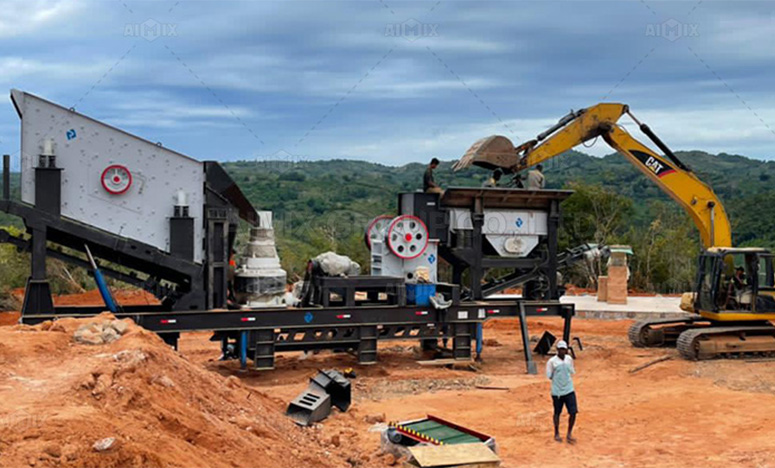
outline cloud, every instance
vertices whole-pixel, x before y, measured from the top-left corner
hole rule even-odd
[[[99,0],[66,1],[10,0],[0,9],[0,86],[17,87],[69,106],[80,100],[78,110],[196,157],[239,158],[271,153],[280,148],[309,158],[348,157],[397,164],[434,157],[457,158],[474,140],[492,133],[504,133],[516,142],[533,137],[571,109],[589,106],[603,100],[625,102],[675,149],[701,149],[770,158],[775,126],[775,100],[771,99],[773,15],[771,2],[630,2],[592,1],[424,2],[244,1],[127,2]],[[647,35],[647,27],[671,19],[696,25],[700,35],[671,41]],[[0,106],[0,146],[9,153],[18,149],[18,120],[11,106]],[[151,40],[124,35],[127,26],[150,20],[174,26],[176,34]],[[389,26],[412,20],[427,26],[417,38],[386,34]],[[611,152],[599,141],[589,152],[600,155]]]
[[[74,14],[80,10],[81,5],[75,1],[62,0],[58,1],[34,0],[4,0],[0,12],[0,38],[11,38],[41,32],[45,28],[52,28],[57,24],[67,22]]]

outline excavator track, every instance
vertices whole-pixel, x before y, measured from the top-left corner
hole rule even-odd
[[[639,321],[633,324],[628,331],[628,338],[632,345],[636,347],[653,347],[670,346],[674,345],[679,335],[686,330],[691,328],[697,321],[693,318],[679,319],[673,318],[671,319],[651,319]]]
[[[744,355],[775,355],[775,326],[767,322],[759,325],[748,324],[739,326],[717,326],[689,329],[680,334],[676,344],[676,348],[682,357],[689,360],[703,360],[724,357],[738,357]]]

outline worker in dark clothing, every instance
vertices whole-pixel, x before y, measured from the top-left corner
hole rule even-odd
[[[502,171],[500,169],[496,169],[493,173],[491,177],[486,180],[483,185],[484,188],[492,188],[497,187],[502,175]]]
[[[443,189],[439,185],[435,183],[433,175],[433,171],[437,168],[439,164],[439,160],[434,157],[431,161],[426,170],[423,177],[423,188],[424,192],[428,193],[432,193],[443,194]]]
[[[736,290],[740,291],[744,290],[746,286],[745,269],[742,267],[736,267],[735,274],[732,279],[734,287]]]

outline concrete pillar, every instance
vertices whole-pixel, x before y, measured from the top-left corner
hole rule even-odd
[[[607,296],[608,276],[598,276],[597,300],[599,302],[607,302]]]
[[[614,304],[627,304],[627,291],[629,271],[627,263],[627,255],[632,252],[630,246],[611,246],[611,254],[608,266],[607,295],[607,302]]]

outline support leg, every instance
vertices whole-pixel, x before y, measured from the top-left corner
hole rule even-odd
[[[523,301],[522,303],[521,301],[519,307],[520,313],[519,319],[526,364],[528,374],[535,375],[537,374],[537,369],[536,364],[533,359],[530,347],[529,335],[526,314]]]
[[[565,315],[564,319],[563,336],[563,340],[570,345],[571,324],[574,313],[574,309],[569,307],[562,309]]]
[[[376,326],[363,326],[359,328],[360,338],[358,349],[358,360],[359,364],[373,364],[377,362],[378,331]]]
[[[244,370],[247,366],[247,350],[248,332],[243,330],[240,334],[239,353],[240,364],[240,368]]]
[[[274,369],[275,363],[275,334],[273,329],[260,329],[253,332],[255,341],[254,366],[257,369],[263,370]]]
[[[31,274],[27,282],[24,301],[22,309],[22,317],[31,315],[54,314],[54,308],[49,283],[46,277],[46,227],[33,227],[32,232],[31,267]]]
[[[476,361],[482,361],[483,341],[483,323],[476,323]]]

